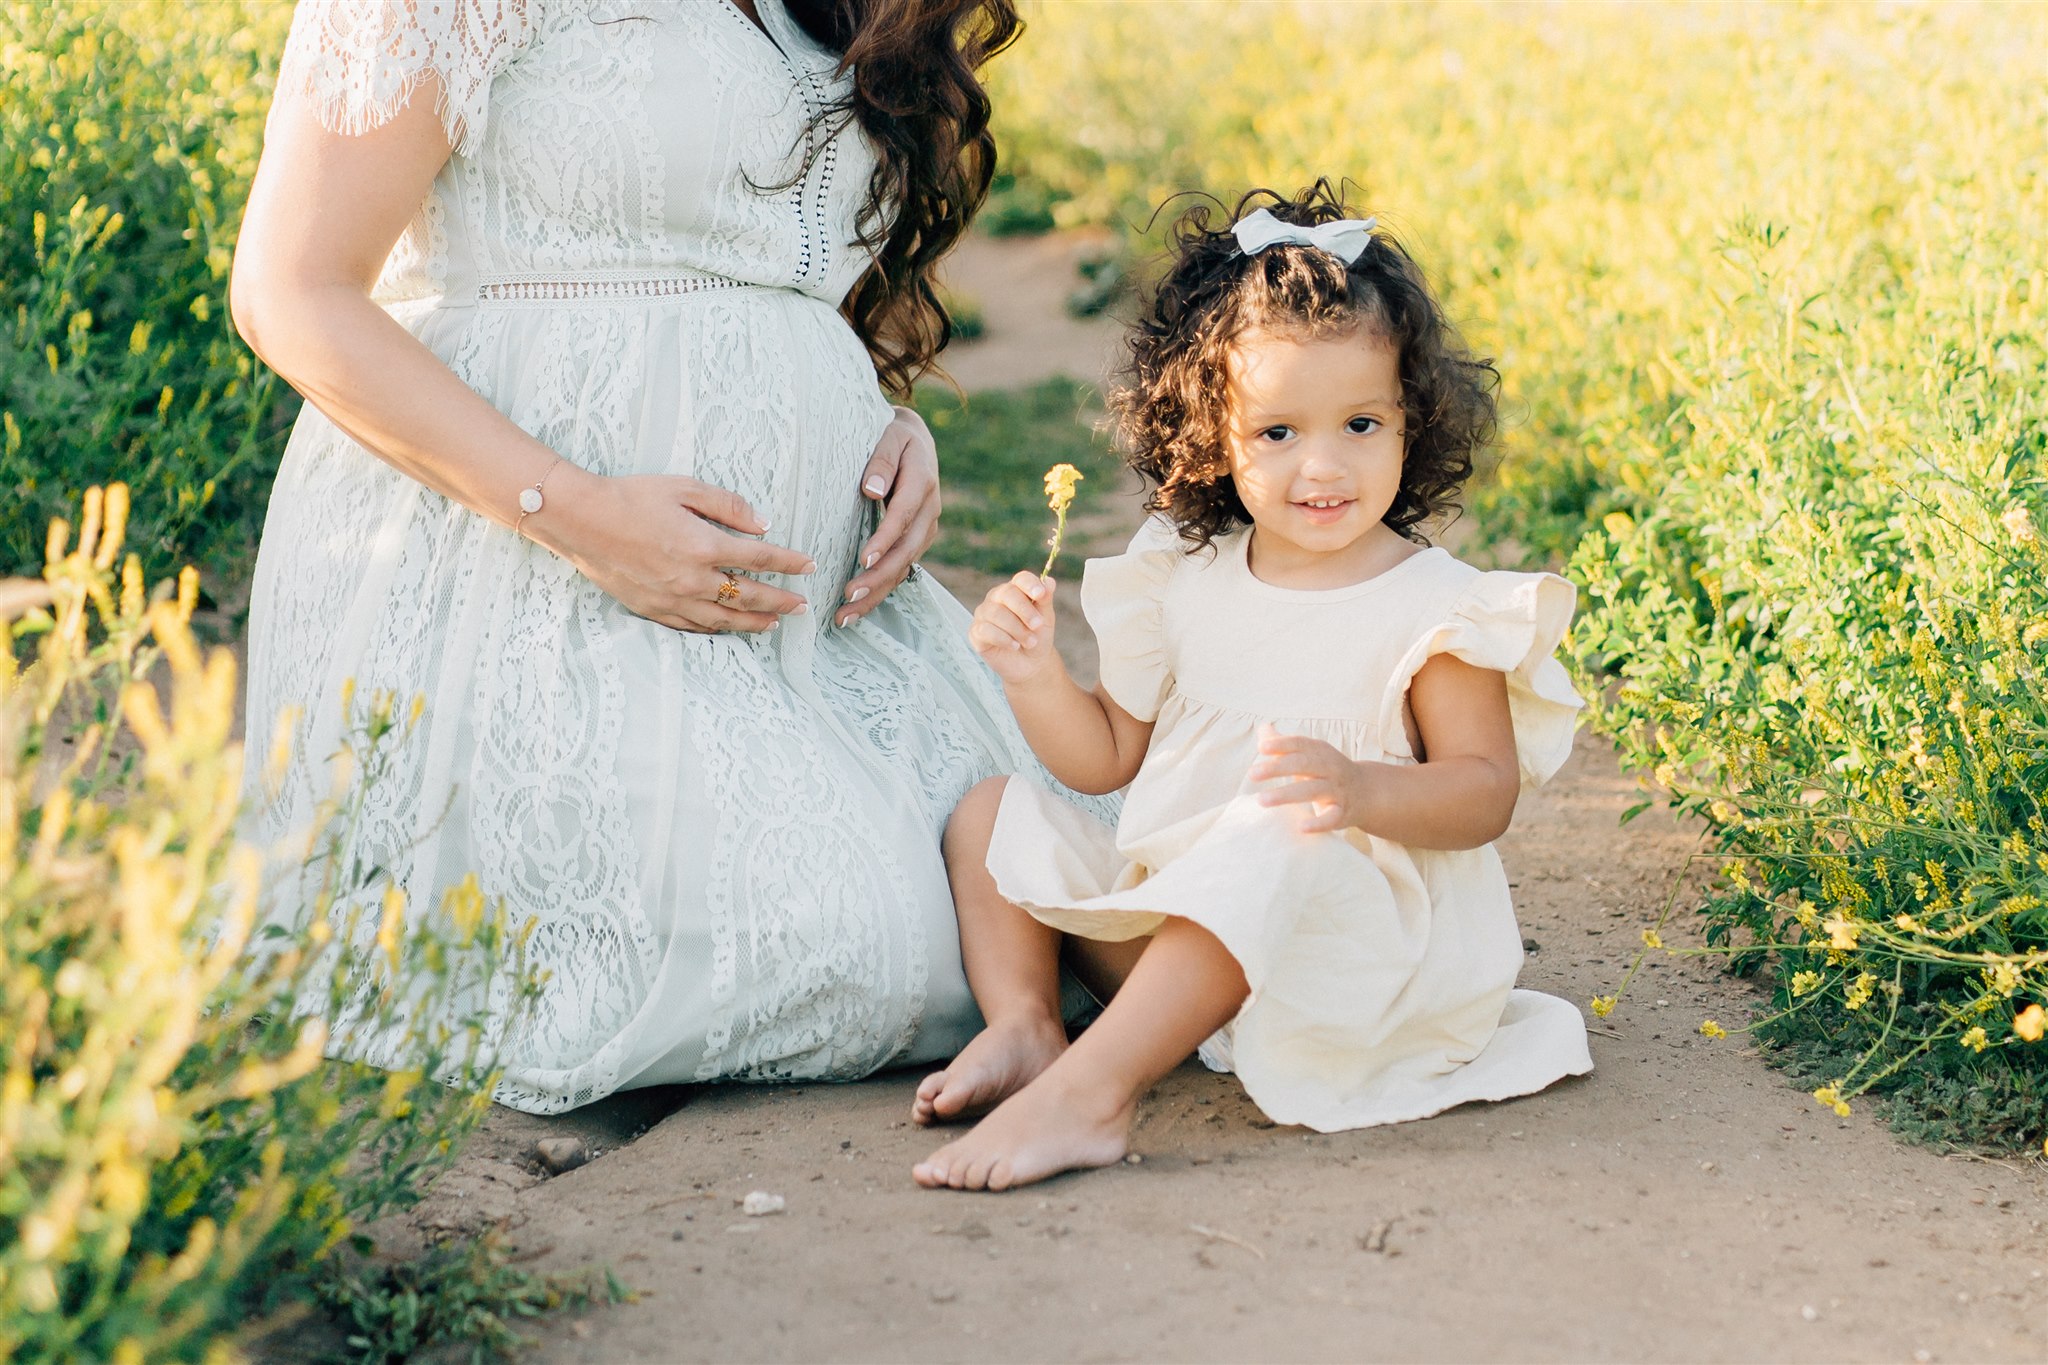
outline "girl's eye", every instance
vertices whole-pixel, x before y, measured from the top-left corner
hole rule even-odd
[[[1378,419],[1368,416],[1358,416],[1351,419],[1347,425],[1347,430],[1351,433],[1357,435],[1369,435],[1383,424]]]
[[[1284,425],[1264,428],[1258,435],[1261,440],[1277,443],[1286,439],[1292,434],[1292,428]]]

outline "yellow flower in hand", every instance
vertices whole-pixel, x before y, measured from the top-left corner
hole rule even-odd
[[[1044,486],[1049,508],[1056,516],[1055,530],[1048,543],[1050,552],[1039,577],[1048,576],[1062,546],[1066,517],[1076,495],[1077,484],[1084,476],[1071,464],[1061,463],[1052,467],[1045,475]]]

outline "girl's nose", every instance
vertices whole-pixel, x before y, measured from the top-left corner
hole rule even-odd
[[[1300,470],[1304,476],[1314,478],[1334,478],[1340,476],[1343,470],[1343,464],[1336,451],[1330,444],[1322,441],[1311,440],[1303,443]]]

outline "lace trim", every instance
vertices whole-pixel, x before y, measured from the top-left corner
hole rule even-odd
[[[571,300],[634,300],[674,296],[711,290],[763,288],[751,282],[707,274],[679,274],[654,277],[624,278],[554,278],[502,277],[480,281],[477,292],[479,299],[494,302],[549,302]]]

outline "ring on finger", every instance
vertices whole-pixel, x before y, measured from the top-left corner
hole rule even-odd
[[[722,606],[729,606],[739,598],[741,592],[739,579],[731,573],[724,573],[723,581],[717,590],[713,601]]]

